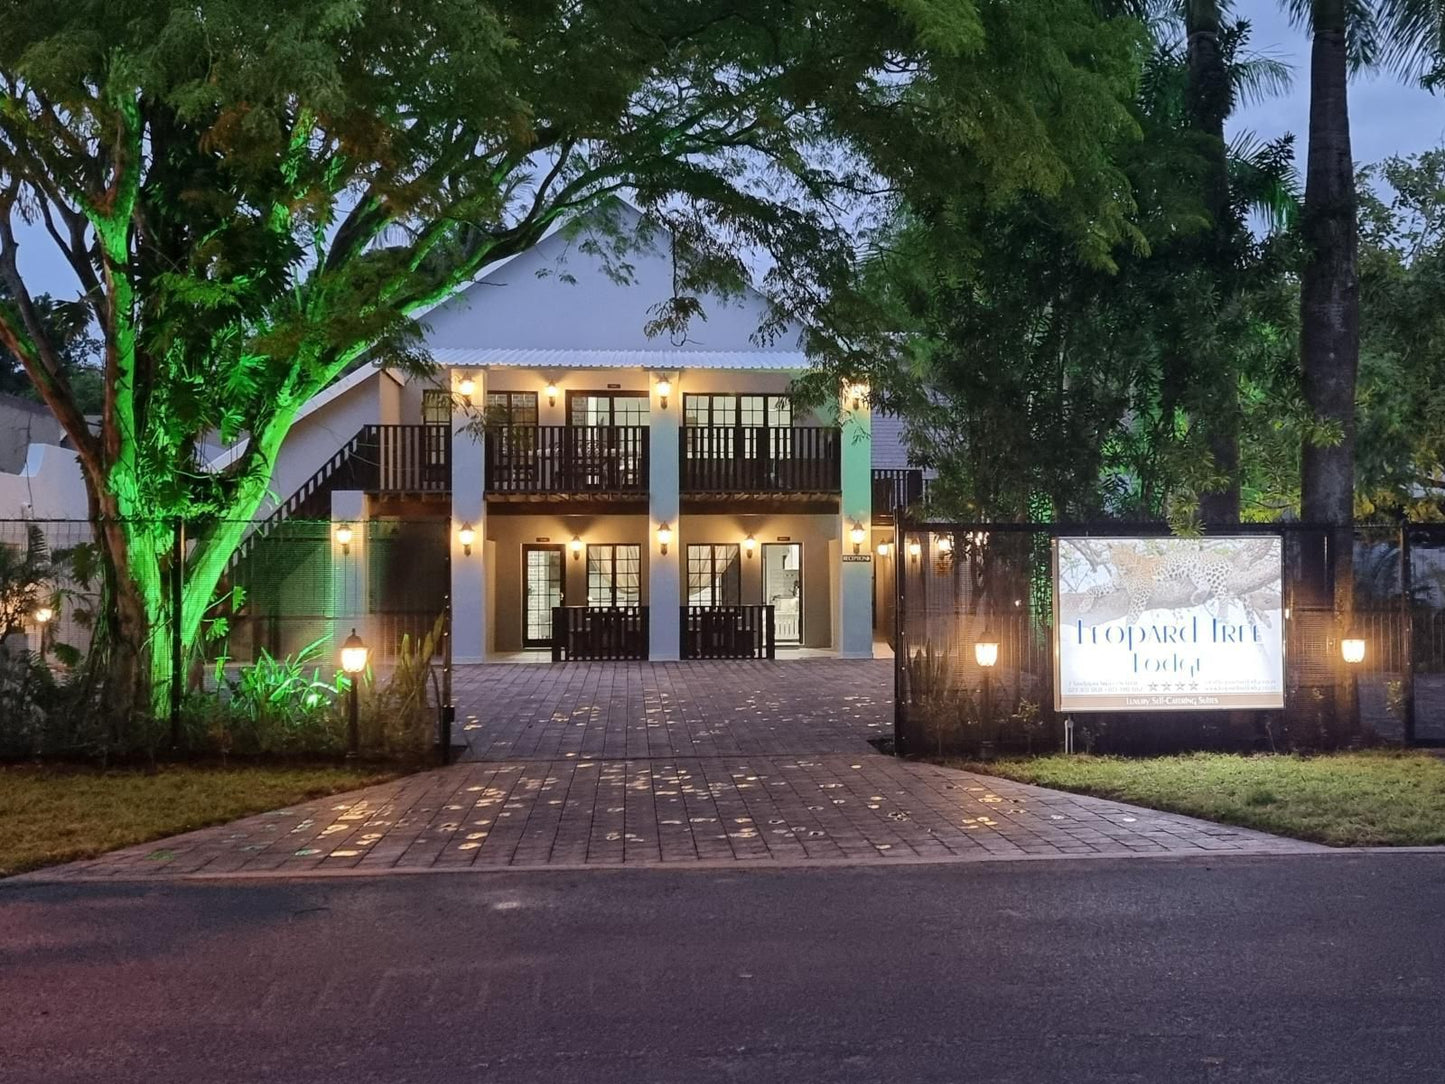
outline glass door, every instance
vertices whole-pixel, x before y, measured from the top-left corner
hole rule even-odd
[[[552,643],[552,608],[564,605],[564,570],[562,545],[529,545],[523,545],[523,647],[550,647]]]
[[[763,603],[774,607],[775,643],[798,645],[802,642],[801,631],[802,600],[801,543],[763,543],[762,550]]]

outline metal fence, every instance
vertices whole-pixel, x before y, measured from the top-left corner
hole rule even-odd
[[[1325,748],[1377,741],[1408,744],[1445,744],[1445,525],[1358,525],[1340,532],[1290,523],[1222,528],[1219,534],[1280,537],[1283,562],[1284,709],[1073,714],[1074,748],[1102,752],[1162,752],[1182,749]],[[1111,523],[1028,525],[973,523],[912,523],[898,527],[893,639],[896,663],[896,733],[901,749],[915,753],[988,755],[995,751],[1061,748],[1067,721],[1056,709],[1053,550],[1058,537],[1168,537],[1167,527]],[[1351,667],[1342,661],[1340,619],[1332,601],[1337,582],[1351,602],[1350,631],[1369,645],[1363,663]],[[998,644],[996,664],[983,667],[974,649],[985,636]]]
[[[338,664],[340,643],[356,627],[379,665],[394,662],[405,642],[411,649],[435,628],[447,610],[450,575],[448,521],[389,518],[349,524],[343,544],[332,521],[291,519],[248,524],[246,540],[225,574],[204,625],[201,661],[255,662],[264,651],[277,658],[308,650],[326,670]],[[85,520],[0,520],[0,617],[9,600],[26,600],[8,622],[12,646],[20,643],[61,665],[86,654],[104,600],[93,526]],[[186,531],[188,553],[195,545],[195,530]]]

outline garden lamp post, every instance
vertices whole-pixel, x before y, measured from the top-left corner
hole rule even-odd
[[[992,697],[991,674],[997,662],[999,653],[999,642],[997,636],[988,625],[974,645],[975,660],[983,670],[982,683],[983,715],[984,726],[987,727],[992,717]]]
[[[342,668],[350,677],[348,720],[348,757],[357,757],[359,749],[359,722],[358,689],[360,677],[367,665],[368,649],[353,627],[349,636],[342,646],[341,653]]]

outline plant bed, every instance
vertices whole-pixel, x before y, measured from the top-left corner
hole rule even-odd
[[[18,765],[0,766],[0,877],[55,864],[93,857],[111,850],[228,821],[306,800],[363,787],[397,778],[397,770],[370,765],[256,763],[223,765],[163,765],[153,769]]]
[[[1052,755],[987,762],[949,760],[951,766],[1062,790],[1088,794],[1167,811],[1338,846],[1395,845],[1445,845],[1445,759],[1418,752],[1367,751],[1306,756],[1297,755],[1201,753],[1151,758]]]

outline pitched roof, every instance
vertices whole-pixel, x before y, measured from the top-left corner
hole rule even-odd
[[[786,371],[803,370],[808,367],[807,355],[801,351],[759,349],[754,351],[724,350],[622,349],[525,349],[480,347],[476,348],[433,348],[430,352],[437,363],[444,366],[499,366],[546,369],[606,369],[629,368],[672,369],[766,370]]]

